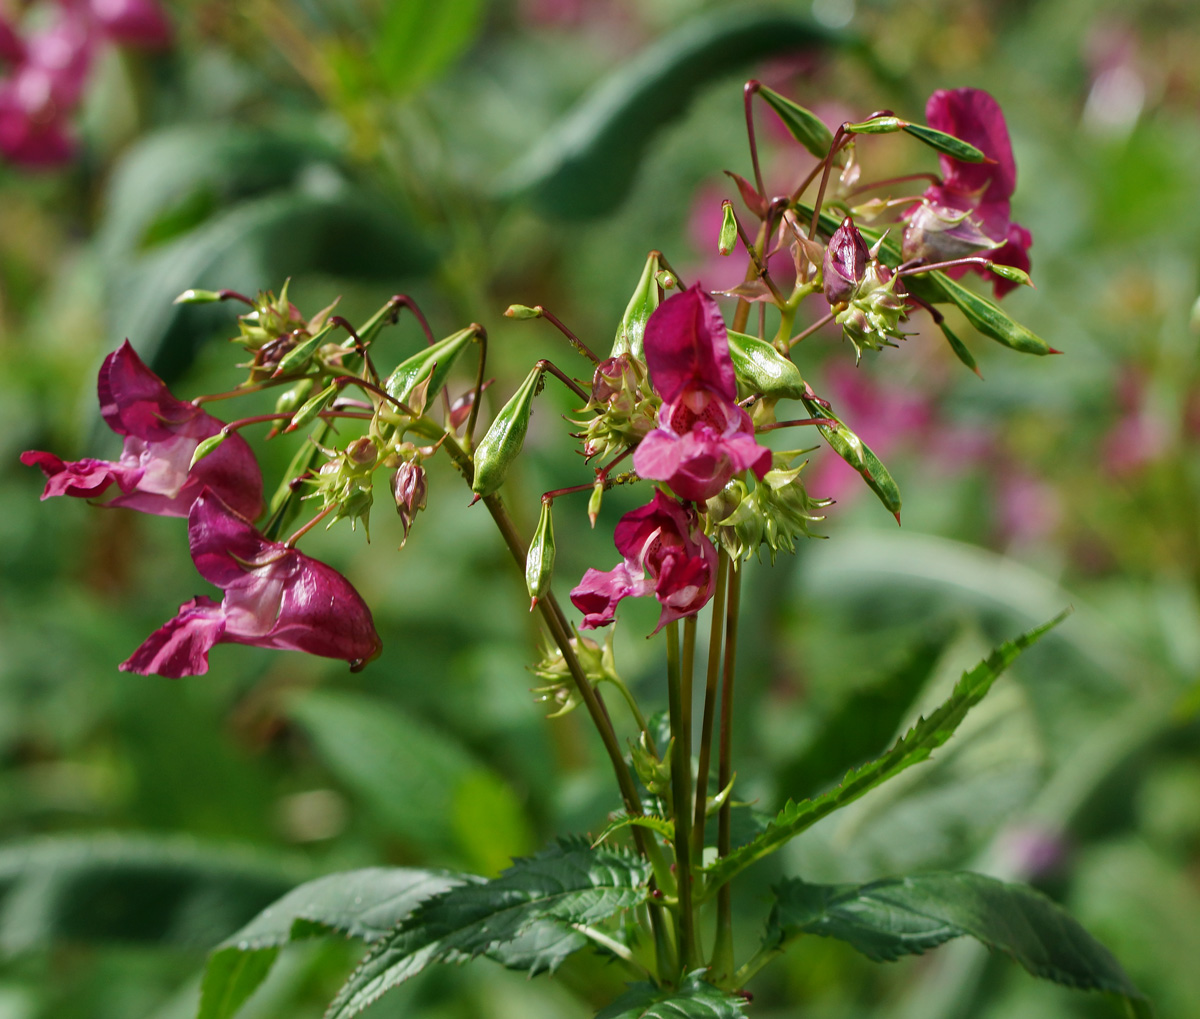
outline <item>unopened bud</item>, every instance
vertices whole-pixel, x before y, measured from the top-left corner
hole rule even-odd
[[[718,252],[723,256],[729,255],[735,247],[737,238],[737,222],[732,203],[727,200],[723,202],[723,219],[719,237]]]
[[[603,479],[598,478],[594,485],[589,500],[587,510],[588,516],[592,527],[594,528],[601,508],[602,500],[605,489],[605,483]]]
[[[427,382],[429,392],[435,393],[441,389],[454,362],[468,344],[477,338],[476,328],[467,328],[429,346],[400,364],[385,381],[384,388],[389,395],[403,403],[411,403],[410,398],[416,386],[423,381]]]
[[[338,384],[335,382],[330,384],[306,402],[296,413],[291,420],[286,431],[292,431],[304,426],[313,420],[322,412],[338,390]]]
[[[671,290],[678,286],[678,280],[672,273],[665,269],[660,271],[655,275],[656,284],[664,290]]]
[[[988,267],[991,272],[998,276],[1016,283],[1032,287],[1034,286],[1028,274],[1024,271],[1016,267],[1001,264],[993,262],[989,262]]]
[[[222,294],[215,291],[199,289],[187,289],[174,299],[173,304],[190,304],[211,303],[223,300]]]
[[[825,253],[823,265],[823,293],[829,304],[842,304],[849,300],[863,278],[870,255],[866,243],[850,218],[846,217],[831,238]]]
[[[396,471],[391,484],[397,511],[402,523],[405,542],[415,514],[425,508],[427,493],[426,472],[419,462],[405,461]]]
[[[189,471],[201,460],[217,449],[228,438],[228,433],[223,429],[217,433],[201,441],[194,451],[189,466]]]
[[[309,398],[315,383],[312,379],[304,379],[282,393],[277,399],[275,405],[275,412],[281,414],[293,414]]]
[[[515,394],[501,410],[476,448],[473,459],[475,468],[472,489],[480,497],[492,495],[503,483],[509,467],[522,449],[532,410],[532,403],[540,384],[542,369],[535,367]]]
[[[504,312],[504,316],[518,320],[524,320],[542,317],[542,309],[539,307],[533,307],[517,304],[513,304]]]
[[[362,436],[349,444],[346,449],[346,456],[349,461],[360,466],[369,466],[375,463],[378,457],[378,449],[374,441],[366,436]]]
[[[555,546],[551,504],[544,499],[541,506],[541,514],[527,553],[525,568],[525,576],[527,589],[531,599],[530,610],[549,589],[552,577],[555,554]]]

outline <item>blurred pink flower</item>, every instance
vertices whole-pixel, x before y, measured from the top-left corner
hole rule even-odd
[[[178,614],[153,633],[120,667],[122,671],[178,678],[207,672],[208,653],[215,644],[229,642],[345,659],[356,669],[378,655],[382,646],[369,609],[352,585],[338,571],[282,543],[268,540],[206,488],[192,505],[188,522],[190,551],[199,574],[225,592],[221,604],[201,595],[182,605]]]
[[[1115,477],[1127,477],[1137,472],[1148,463],[1162,456],[1169,436],[1166,423],[1150,404],[1144,379],[1136,372],[1124,372],[1116,386],[1115,401],[1122,414],[1102,441],[1102,460],[1108,472]]]

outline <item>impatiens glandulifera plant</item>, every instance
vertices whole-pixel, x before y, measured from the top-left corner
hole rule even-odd
[[[733,1019],[746,1013],[748,981],[802,933],[842,939],[873,959],[895,959],[968,934],[1044,978],[1117,996],[1136,1015],[1149,1015],[1144,999],[1112,957],[1054,902],[1024,886],[965,871],[889,876],[861,885],[818,885],[793,876],[778,886],[755,954],[734,958],[732,880],[809,828],[941,748],[1015,658],[1063,617],[1009,640],[960,678],[950,695],[888,748],[825,791],[760,818],[736,841],[733,728],[743,567],[750,558],[795,551],[829,504],[804,485],[805,449],[768,446],[764,436],[781,429],[813,428],[900,520],[901,490],[883,463],[805,378],[792,355],[825,324],[837,323],[858,357],[900,344],[911,316],[928,313],[968,368],[975,361],[937,306],[954,305],[977,331],[1017,351],[1045,355],[1054,350],[992,302],[952,279],[970,268],[996,277],[998,294],[1027,279],[1029,234],[1009,219],[1016,167],[996,100],[972,88],[934,94],[922,125],[883,111],[832,130],[807,109],[754,81],[744,91],[754,181],[734,176],[749,221],[727,200],[717,248],[730,255],[739,242],[747,263],[728,325],[714,296],[684,284],[661,253],[651,251],[607,357],[601,358],[543,306],[512,305],[508,317],[548,320],[588,362],[586,376],[540,360],[478,438],[488,333],[475,323],[437,341],[410,298],[398,294],[358,329],[328,308],[307,320],[286,296],[188,290],[180,301],[244,301],[237,341],[250,354],[249,377],[230,392],[180,402],[126,345],[104,362],[99,386],[103,417],[126,440],[121,460],[68,462],[38,451],[22,457],[48,474],[46,494],[98,495],[115,483],[122,493],[109,504],[186,518],[197,572],[223,591],[223,601],[197,596],[120,667],[178,677],[204,672],[214,643],[235,642],[342,658],[361,668],[381,647],[367,607],[345,578],[297,550],[296,542],[321,521],[368,525],[379,478],[408,535],[429,497],[424,461],[444,454],[497,527],[546,630],[536,693],[558,717],[583,705],[606,753],[617,786],[610,821],[596,837],[568,836],[492,878],[400,867],[332,874],[295,889],[213,951],[203,982],[200,1019],[231,1017],[265,977],[281,945],[326,930],[361,938],[370,950],[329,1006],[330,1019],[348,1019],[432,964],[482,957],[534,974],[553,970],[570,954],[590,948],[626,967],[633,984],[598,1016]],[[625,597],[655,597],[662,609],[654,633],[662,642],[661,718],[645,710],[622,680],[612,645],[582,636],[554,594],[556,502],[578,497],[594,527],[608,490],[635,485],[646,495],[614,528],[617,566],[569,578],[580,630],[611,625]],[[561,488],[526,497],[539,522],[526,543],[501,497],[548,374],[581,403],[574,419],[587,473]],[[820,163],[789,195],[767,197],[759,170],[751,106],[757,94]],[[937,151],[943,172],[865,182],[856,149],[859,136],[902,131]],[[269,423],[272,436],[308,432],[269,505],[260,512],[260,475],[240,430]],[[429,344],[385,374],[377,368],[374,340],[406,307],[419,318]],[[275,411],[224,424],[201,409],[205,401],[265,390],[278,391]],[[607,683],[627,706],[637,737],[623,745],[602,694]],[[773,278],[768,255],[790,250],[794,276]],[[799,308],[810,296],[825,302],[797,332]],[[706,661],[697,661],[702,615],[709,632]],[[891,188],[925,180],[924,193],[892,195]],[[293,518],[311,502],[310,518],[282,539]],[[781,405],[802,407],[806,416],[780,414]],[[746,331],[757,302],[757,334]]]

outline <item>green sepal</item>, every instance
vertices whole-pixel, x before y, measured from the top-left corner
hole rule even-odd
[[[905,123],[902,129],[907,133],[940,152],[962,162],[975,163],[983,162],[988,158],[980,149],[952,135],[924,125]]]
[[[802,396],[802,401],[812,416],[835,420],[836,426],[817,425],[818,430],[837,454],[857,471],[887,509],[899,519],[902,503],[899,488],[885,466],[868,446],[828,407],[807,396]]]
[[[760,86],[758,91],[760,96],[774,109],[793,138],[807,149],[815,157],[822,159],[827,155],[833,140],[833,133],[815,114],[784,96],[765,86]]]
[[[194,451],[188,467],[189,472],[199,462],[223,444],[230,434],[223,429],[200,442]]]
[[[325,408],[339,390],[338,384],[334,381],[309,399],[296,413],[288,424],[287,431],[296,430],[314,420]]]
[[[277,378],[305,368],[316,351],[332,330],[333,326],[327,325],[311,337],[288,352],[280,361],[272,376]]]
[[[639,281],[623,315],[610,356],[614,357],[627,354],[639,360],[644,360],[644,350],[643,346],[645,326],[650,316],[660,303],[656,277],[661,267],[659,251],[652,251],[648,257]]]
[[[395,399],[407,403],[415,388],[428,379],[427,391],[435,395],[442,387],[454,362],[468,344],[476,339],[477,331],[471,327],[459,331],[446,338],[426,347],[397,366],[384,383],[385,391]]]
[[[531,599],[531,610],[550,588],[556,551],[555,546],[552,511],[550,502],[543,500],[539,520],[527,552],[525,566],[525,575],[527,590]]]
[[[789,802],[754,839],[719,860],[706,870],[706,894],[710,894],[754,862],[772,853],[819,821],[894,777],[911,766],[929,758],[933,751],[948,741],[971,709],[983,700],[995,681],[1020,654],[1063,620],[1071,612],[1067,609],[1046,623],[1000,645],[984,660],[962,675],[948,699],[928,715],[920,718],[891,749],[879,757],[848,772],[840,784],[813,798]]]
[[[1118,995],[1133,1004],[1136,1014],[1149,1015],[1144,998],[1113,956],[1061,907],[1041,893],[1026,886],[968,872],[936,872],[874,881],[863,885],[817,885],[790,878],[775,889],[777,900],[768,921],[765,942],[772,947],[800,934],[814,934],[842,940],[875,961],[892,961],[904,955],[919,954],[959,936],[972,936],[993,951],[1008,955],[1033,975],[1075,988]]]
[[[543,369],[535,367],[514,395],[498,414],[474,452],[474,476],[471,489],[480,497],[491,495],[502,485],[510,465],[522,449],[532,409],[533,399],[540,387]]]
[[[796,365],[768,342],[746,334],[730,330],[727,335],[730,354],[738,381],[746,390],[748,394],[761,394],[765,397],[799,399],[803,398],[807,391],[805,383]]]
[[[174,299],[173,304],[202,304],[219,302],[225,299],[220,292],[201,289],[190,288],[182,292]]]

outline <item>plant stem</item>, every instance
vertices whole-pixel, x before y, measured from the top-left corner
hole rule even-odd
[[[712,607],[704,705],[702,720],[693,824],[693,855],[696,860],[702,860],[704,844],[704,834],[707,812],[707,792],[711,758],[711,747],[719,678],[729,556],[722,546],[719,550],[718,570]]]
[[[693,966],[697,955],[693,906],[690,858],[690,763],[684,726],[686,716],[683,704],[683,671],[681,659],[678,621],[673,621],[666,626],[669,712],[672,735],[674,739],[671,763],[672,810],[675,832],[676,879],[678,890],[678,919],[680,964],[687,970]]]
[[[719,746],[718,785],[723,791],[732,780],[732,734],[733,690],[736,662],[741,570],[733,569],[729,573]],[[732,936],[732,902],[730,884],[725,882],[717,891],[717,929],[711,967],[714,979],[723,985],[728,982],[734,971]],[[720,808],[718,827],[718,858],[728,855],[731,845],[731,821],[732,797],[728,797]]]
[[[478,415],[479,404],[484,383],[484,378],[487,354],[487,331],[481,326],[476,326],[476,335],[480,344],[480,353],[476,381],[464,437],[465,444],[468,449],[473,448],[473,440],[474,430]]]
[[[740,298],[734,314],[732,330],[744,333],[750,310],[750,302],[743,298]],[[760,225],[756,247],[761,250],[766,241],[767,233],[767,225],[765,221]],[[756,262],[752,258],[744,278],[746,282],[752,281],[758,277]]]

